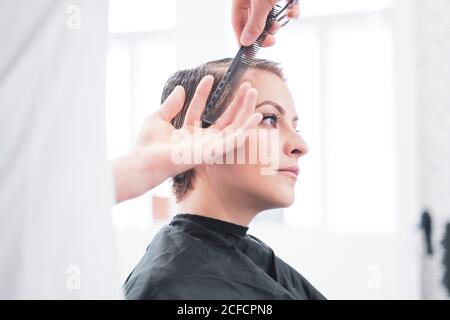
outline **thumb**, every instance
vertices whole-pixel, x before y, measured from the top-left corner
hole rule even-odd
[[[251,5],[249,18],[243,30],[240,40],[242,45],[247,46],[251,45],[259,36],[263,32],[268,14],[278,0],[251,0]]]

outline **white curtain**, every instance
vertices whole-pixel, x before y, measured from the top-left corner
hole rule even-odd
[[[107,0],[32,0],[0,0],[0,245],[0,299],[30,298],[122,298],[116,267],[113,231],[110,219],[110,209],[113,203],[112,175],[106,159],[104,103],[105,57],[107,41]]]

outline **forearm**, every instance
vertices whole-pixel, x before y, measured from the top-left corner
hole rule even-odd
[[[137,167],[132,154],[128,154],[119,158],[112,160],[112,164],[114,180],[115,189],[116,203],[135,198],[143,194],[152,188],[151,182]]]
[[[150,148],[138,148],[119,158],[112,160],[112,164],[115,186],[116,203],[118,203],[135,198],[142,195],[162,183],[167,179],[192,168],[193,164],[176,164],[172,161],[171,156],[172,146],[154,146]]]

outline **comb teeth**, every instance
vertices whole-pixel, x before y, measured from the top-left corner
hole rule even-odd
[[[277,4],[272,9],[269,14],[263,31],[256,41],[251,45],[247,47],[242,46],[233,61],[229,68],[213,93],[210,97],[202,117],[203,127],[207,127],[215,122],[222,114],[225,110],[223,106],[219,109],[214,109],[223,92],[225,85],[230,85],[238,83],[248,66],[251,66],[256,56],[264,41],[269,34],[272,25],[275,21],[280,22],[282,27],[290,21],[287,17],[286,11],[298,3],[298,0],[289,0],[284,7]]]
[[[290,1],[283,7],[278,4],[274,6],[274,7],[270,12],[266,21],[265,27],[262,33],[255,42],[250,46],[245,48],[244,53],[240,56],[241,62],[250,65],[252,61],[256,56],[259,50],[262,46],[264,41],[267,37],[271,28],[273,23],[276,21],[280,22],[284,19],[286,20],[280,25],[282,26],[286,25],[288,22],[286,11],[296,4],[299,0],[293,0],[295,1]]]

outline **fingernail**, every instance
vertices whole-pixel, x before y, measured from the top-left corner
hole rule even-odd
[[[263,115],[261,113],[257,112],[256,112],[254,117],[255,117],[258,122],[262,120],[263,119]]]
[[[246,46],[250,45],[252,42],[252,36],[247,32],[243,32],[242,36],[241,37],[241,43]]]
[[[248,90],[249,94],[252,94],[256,96],[258,95],[258,90],[256,88],[252,88]]]
[[[251,88],[251,84],[249,82],[245,82],[241,84],[241,88],[243,89],[247,89],[247,90]]]
[[[274,35],[280,30],[281,26],[281,24],[280,23],[276,21],[277,22],[274,22],[273,26],[274,30],[272,34]]]
[[[184,90],[184,89],[181,85],[177,85],[175,88],[173,93],[175,94],[173,95],[179,96],[183,94]]]

